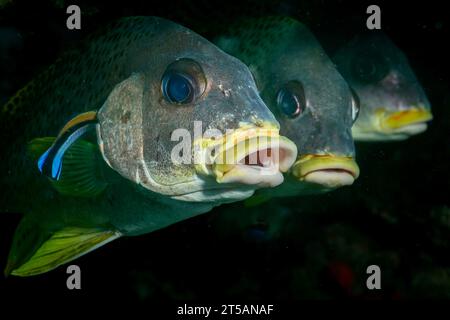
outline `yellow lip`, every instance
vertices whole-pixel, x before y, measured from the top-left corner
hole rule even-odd
[[[210,138],[204,138],[194,141],[194,147],[197,146],[197,153],[201,157],[196,159],[196,167],[198,173],[215,176],[217,183],[235,183],[273,187],[283,182],[283,177],[281,172],[286,172],[292,165],[295,161],[297,154],[297,150],[295,144],[287,138],[280,136],[278,127],[270,124],[266,124],[260,127],[245,125],[229,133],[214,139]]]
[[[359,176],[359,168],[353,157],[346,157],[331,155],[321,155],[309,154],[300,157],[293,166],[292,173],[298,180],[320,185],[326,188],[336,188],[347,185],[351,185]]]
[[[377,113],[380,120],[380,126],[382,129],[395,130],[404,127],[420,123],[423,123],[432,120],[433,116],[429,110],[422,108],[411,108],[411,109],[389,113],[381,108]]]

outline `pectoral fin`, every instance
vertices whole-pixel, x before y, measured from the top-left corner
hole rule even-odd
[[[62,166],[66,151],[87,132],[92,130],[95,128],[97,120],[95,111],[90,111],[78,115],[67,123],[60,132],[50,147],[38,158],[38,167],[41,172],[50,178],[55,180],[59,180],[61,174]]]
[[[97,145],[82,139],[79,139],[70,146],[64,154],[64,165],[62,166],[58,181],[54,179],[49,179],[56,190],[62,194],[66,195],[75,196],[93,197],[98,195],[106,188],[107,184],[102,177],[101,165],[103,161]],[[34,138],[28,145],[28,151],[33,161],[39,161],[54,144],[55,138],[53,137]]]
[[[18,276],[31,276],[47,272],[59,266],[75,259],[121,236],[121,233],[115,230],[109,230],[98,228],[65,227],[54,232],[44,232],[38,228],[31,229],[27,227],[27,223],[20,225],[16,233],[5,271],[6,275],[10,274]],[[23,232],[31,232],[31,236],[36,242],[23,239]]]

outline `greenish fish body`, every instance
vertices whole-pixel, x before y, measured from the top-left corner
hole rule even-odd
[[[432,119],[430,104],[423,89],[412,70],[404,53],[384,34],[380,32],[370,32],[356,37],[336,53],[333,59],[341,73],[359,97],[361,107],[360,114],[352,130],[354,139],[362,141],[377,141],[404,140],[411,136],[427,130],[427,122]]]
[[[350,89],[316,39],[304,25],[294,19],[283,17],[267,17],[256,19],[250,19],[230,29],[228,33],[218,38],[216,42],[222,49],[238,58],[248,65],[254,77],[261,96],[281,124],[281,131],[297,145],[299,156],[283,185],[267,193],[281,196],[323,192],[342,186],[352,184],[359,174],[359,169],[354,159],[355,155],[354,145],[351,133],[351,126],[357,114],[357,106]]]
[[[175,23],[155,17],[132,17],[122,19],[88,39],[77,51],[69,52],[23,89],[4,106],[0,119],[4,138],[2,147],[8,156],[2,164],[1,186],[10,192],[2,195],[1,209],[25,213],[14,238],[5,273],[24,276],[46,272],[121,236],[147,233],[210,210],[214,206],[244,199],[252,195],[257,188],[275,186],[283,182],[283,174],[295,162],[296,150],[294,143],[279,135],[279,125],[260,97],[248,68],[240,61],[222,51],[202,37]],[[266,156],[269,164],[249,165],[242,159],[269,149],[280,157]],[[235,162],[218,161],[230,152],[236,157]],[[221,132],[212,137],[201,135],[207,128]],[[193,132],[201,121],[200,136],[182,135]],[[187,157],[174,161],[173,150]],[[178,148],[182,139],[190,141],[187,148]],[[191,161],[191,152],[200,156],[200,161]]]

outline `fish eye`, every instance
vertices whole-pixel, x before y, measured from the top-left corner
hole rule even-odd
[[[360,52],[358,56],[354,61],[353,66],[353,73],[355,77],[364,83],[376,83],[380,81],[385,78],[389,71],[389,64],[387,60],[381,55],[377,53],[368,54],[365,52]]]
[[[305,97],[303,87],[300,82],[296,81],[289,81],[286,85],[279,90],[277,94],[277,105],[280,111],[285,115],[290,118],[294,118],[298,116],[305,111],[306,104]]]
[[[183,58],[174,62],[168,66],[162,77],[161,84],[161,88],[162,94],[166,101],[172,104],[188,104],[199,98],[204,93],[206,86],[206,78],[200,65],[192,59]]]
[[[163,94],[167,101],[171,103],[179,104],[183,104],[192,102],[193,98],[194,84],[191,78],[187,74],[171,72],[164,75],[162,82],[162,88]]]
[[[351,95],[351,111],[352,119],[353,123],[355,123],[359,115],[360,111],[360,101],[358,96],[355,91],[351,88],[350,87]]]

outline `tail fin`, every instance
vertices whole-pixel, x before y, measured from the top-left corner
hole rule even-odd
[[[45,230],[43,226],[39,224],[30,216],[25,216],[16,231],[5,271],[6,276],[10,274],[18,276],[31,276],[47,272],[59,266],[75,259],[103,245],[120,237],[121,233],[115,230],[109,230],[102,228],[64,227],[54,231]]]

